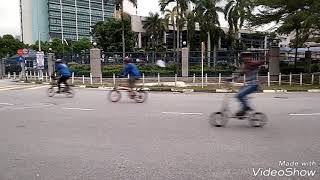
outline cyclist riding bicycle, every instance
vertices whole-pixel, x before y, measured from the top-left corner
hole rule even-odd
[[[243,116],[245,115],[247,111],[251,111],[253,109],[248,105],[247,96],[250,94],[258,90],[257,75],[258,71],[260,66],[264,64],[264,61],[254,61],[250,58],[248,59],[244,59],[244,66],[242,72],[246,77],[246,79],[247,79],[244,87],[237,93],[236,98],[240,101],[241,105],[242,106],[240,111],[236,113],[236,116]]]
[[[141,77],[140,71],[139,70],[136,65],[132,63],[130,59],[127,57],[126,57],[123,62],[124,62],[124,68],[122,73],[120,74],[123,76],[128,76],[129,74],[128,84],[129,88],[129,92],[130,96],[132,96],[134,95],[132,91],[135,86],[136,81],[140,79]]]
[[[59,76],[60,76],[58,80],[58,92],[56,93],[60,93],[61,85],[63,82],[65,85],[65,91],[68,91],[69,87],[68,82],[67,84],[67,80],[71,77],[71,73],[67,65],[63,63],[61,59],[57,59],[56,62],[56,71],[57,71]]]

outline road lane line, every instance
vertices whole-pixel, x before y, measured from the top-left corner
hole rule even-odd
[[[93,111],[94,109],[80,108],[68,108],[66,107],[61,109],[70,110],[75,110],[88,111]]]
[[[0,105],[4,105],[13,106],[15,104],[7,103],[0,103]]]
[[[291,116],[320,116],[320,113],[310,113],[308,114],[288,114]]]
[[[27,90],[34,90],[43,88],[48,87],[50,86],[36,86],[38,87],[27,88]]]
[[[198,113],[184,112],[162,112],[162,114],[168,114],[183,115],[203,115],[203,113]]]

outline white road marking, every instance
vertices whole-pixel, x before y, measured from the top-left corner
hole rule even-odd
[[[169,114],[182,115],[203,115],[203,113],[196,113],[182,112],[161,112],[164,114]]]
[[[70,110],[75,110],[88,111],[93,111],[94,109],[80,108],[68,108],[66,107],[61,109]]]
[[[291,116],[320,116],[320,113],[310,113],[308,114],[288,114]]]
[[[48,85],[46,86],[40,86],[29,88],[27,89],[29,90],[42,89],[40,88],[50,87]]]
[[[4,105],[13,106],[15,104],[7,103],[0,103],[0,105]]]

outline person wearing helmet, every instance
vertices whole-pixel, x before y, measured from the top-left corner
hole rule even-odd
[[[240,102],[241,103],[241,107],[240,111],[236,113],[236,116],[243,116],[245,115],[247,111],[249,111],[253,110],[249,105],[247,100],[247,96],[252,93],[258,90],[257,75],[259,67],[265,63],[264,61],[254,61],[250,58],[246,58],[245,60],[244,58],[244,65],[242,73],[243,74],[246,76],[246,82],[244,87],[237,93],[236,97]]]
[[[60,93],[61,85],[63,83],[65,84],[66,88],[65,90],[67,91],[69,87],[68,82],[67,84],[67,80],[71,77],[71,73],[67,65],[63,63],[61,59],[57,59],[56,62],[56,70],[58,73],[60,77],[59,76],[58,83],[58,92],[56,93]]]
[[[121,75],[126,77],[127,76],[129,75],[128,85],[130,90],[129,90],[130,95],[133,95],[132,90],[135,86],[136,81],[140,79],[141,75],[139,70],[136,65],[132,63],[130,59],[127,57],[126,57],[123,62],[124,62],[124,69]]]

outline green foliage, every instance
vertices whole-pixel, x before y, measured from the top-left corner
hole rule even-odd
[[[111,18],[110,18],[103,22],[98,22],[93,28],[93,35],[96,37],[98,46],[102,48],[105,52],[118,52],[122,51],[122,40],[121,42],[122,36],[122,26],[121,21]],[[125,41],[127,51],[129,51],[133,50],[134,44],[134,34],[131,29],[131,23],[129,19],[124,19]]]
[[[158,13],[152,14],[154,13],[150,13],[145,22],[143,26],[143,27],[146,31],[146,32],[149,36],[151,40],[152,45],[151,45],[153,49],[154,49],[160,45],[160,42],[162,42],[163,36],[163,32],[166,31],[167,31],[168,27],[167,22],[166,20],[161,18]]]
[[[17,50],[20,48],[24,48],[27,46],[21,42],[13,37],[12,35],[4,35],[1,37],[0,35],[0,58],[4,57],[8,56],[6,55],[12,56],[17,54]]]

